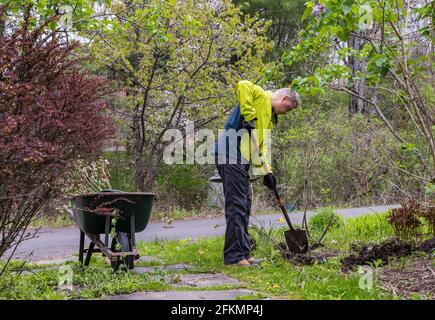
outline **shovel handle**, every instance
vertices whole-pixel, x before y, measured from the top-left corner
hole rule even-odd
[[[286,209],[284,205],[276,187],[275,187],[273,191],[274,191],[275,196],[283,214],[290,229],[293,230],[294,230],[294,228],[290,220]]]
[[[276,185],[273,190],[276,199],[285,218],[288,225],[291,230],[295,230],[290,220],[286,209],[283,203],[276,187]],[[255,135],[250,133],[251,140],[258,153],[263,166],[264,170],[266,174],[270,173],[270,169],[263,156],[261,152],[255,137]]]

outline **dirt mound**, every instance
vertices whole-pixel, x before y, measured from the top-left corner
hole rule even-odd
[[[418,251],[422,251],[428,253],[432,253],[435,249],[435,238],[433,238],[428,240],[427,240],[423,242],[419,245],[417,249]]]
[[[372,263],[379,260],[382,260],[382,265],[388,264],[391,258],[403,257],[409,255],[415,251],[423,251],[429,253],[435,250],[435,238],[425,241],[418,246],[411,242],[402,240],[395,238],[393,238],[379,244],[375,244],[371,243],[360,248],[356,254],[352,254],[346,257],[341,260],[343,271],[354,270],[357,265],[363,265]],[[350,246],[355,250],[355,246]]]
[[[316,252],[316,253],[309,251],[307,253],[303,254],[298,254],[292,253],[287,250],[287,245],[284,243],[279,243],[278,245],[278,249],[279,249],[283,258],[290,261],[295,264],[300,265],[311,265],[315,263],[316,262],[323,263],[321,262],[326,262],[327,258],[327,255],[323,253]]]

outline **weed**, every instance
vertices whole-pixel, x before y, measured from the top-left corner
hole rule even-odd
[[[315,232],[319,232],[324,231],[327,226],[330,220],[332,219],[329,229],[338,229],[342,227],[344,223],[344,221],[342,217],[338,215],[334,212],[333,208],[327,207],[320,210],[317,214],[310,218],[309,223],[309,227]]]

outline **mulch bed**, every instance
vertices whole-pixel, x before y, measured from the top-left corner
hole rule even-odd
[[[378,277],[381,288],[394,294],[406,298],[412,298],[413,295],[417,294],[431,300],[435,300],[435,268],[433,262],[433,258],[429,257],[430,258],[418,258],[414,259],[405,265],[395,266],[390,265],[382,268],[378,274]]]
[[[360,248],[352,248],[358,253],[349,255],[341,260],[343,271],[351,271],[355,270],[356,266],[369,264],[381,260],[381,265],[385,265],[389,263],[391,259],[410,255],[414,252],[419,251],[430,253],[435,250],[435,238],[427,240],[418,245],[412,242],[401,240],[396,238],[392,238],[382,243],[377,244],[371,243]]]

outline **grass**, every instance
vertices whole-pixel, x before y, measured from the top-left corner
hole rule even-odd
[[[144,261],[136,265],[158,267],[162,265],[184,263],[194,266],[193,270],[164,271],[157,268],[153,278],[147,274],[138,274],[130,272],[122,272],[114,273],[106,264],[103,258],[96,256],[92,258],[91,267],[81,271],[77,262],[68,263],[74,274],[73,278],[74,292],[66,292],[58,289],[58,269],[46,269],[34,274],[23,274],[19,276],[8,271],[0,279],[0,299],[58,299],[97,298],[109,295],[129,293],[139,291],[192,290],[246,288],[257,292],[252,295],[238,297],[238,299],[258,299],[268,297],[279,299],[394,299],[401,298],[381,290],[375,273],[372,289],[360,288],[361,275],[357,272],[343,273],[340,268],[340,258],[348,253],[350,243],[358,242],[381,241],[394,235],[392,227],[388,224],[386,214],[376,214],[357,217],[348,219],[331,229],[324,239],[325,248],[317,249],[322,251],[335,252],[336,256],[329,258],[326,263],[317,263],[311,266],[297,266],[281,258],[280,254],[261,233],[250,231],[257,241],[257,248],[253,256],[265,259],[261,266],[254,268],[239,268],[224,266],[222,261],[223,237],[217,237],[205,239],[186,239],[175,241],[156,241],[148,243],[138,242],[138,249],[141,254],[156,257],[157,261]],[[211,272],[221,273],[239,280],[242,285],[230,285],[206,288],[195,288],[184,286],[172,287],[165,279],[176,283],[180,273]],[[263,230],[276,241],[283,241],[282,230]],[[313,228],[313,239],[317,239],[321,233]],[[9,269],[19,268],[19,262],[13,262]],[[406,263],[406,259],[402,258],[402,263]]]
[[[383,295],[377,286],[370,290],[363,290],[358,287],[359,275],[355,273],[347,275],[341,274],[339,259],[332,259],[326,263],[301,267],[295,266],[280,258],[277,252],[269,256],[260,255],[258,251],[256,256],[266,258],[262,265],[256,268],[236,268],[223,266],[222,259],[223,237],[209,239],[200,239],[192,244],[189,240],[174,241],[170,242],[141,243],[140,250],[144,253],[164,259],[166,263],[172,264],[179,263],[187,263],[195,265],[197,272],[219,272],[235,278],[244,283],[246,288],[274,297],[285,297],[289,299],[377,299],[388,296]],[[268,250],[264,248],[258,248],[264,252]]]
[[[394,230],[387,220],[387,213],[381,214],[372,214],[346,219],[343,227],[333,228],[328,232],[322,242],[330,248],[336,250],[341,250],[346,251],[349,247],[349,243],[366,243],[370,241],[375,241],[379,242],[391,237],[394,236]],[[316,239],[320,236],[320,232],[315,230],[312,236]]]
[[[73,274],[73,284],[74,290],[70,292],[59,289],[59,266],[54,267],[44,266],[43,270],[34,273],[26,272],[19,275],[12,271],[20,265],[18,261],[15,261],[8,267],[9,271],[4,274],[0,279],[0,299],[48,299],[52,300],[75,299],[87,299],[98,298],[110,295],[129,293],[140,291],[164,291],[170,289],[170,286],[158,280],[150,279],[148,274],[138,274],[127,271],[121,271],[114,273],[111,268],[106,265],[103,258],[99,257],[93,257],[91,261],[91,265],[82,271],[78,262],[71,262],[64,264],[71,267]],[[31,268],[35,271],[38,266],[32,265],[27,265],[26,270]]]

